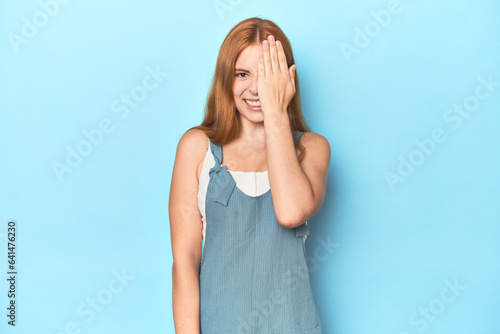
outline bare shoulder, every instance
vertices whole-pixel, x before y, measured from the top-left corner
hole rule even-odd
[[[197,129],[190,129],[183,134],[179,141],[178,149],[179,148],[193,150],[200,150],[207,149],[208,138],[204,131]]]
[[[300,142],[304,147],[306,151],[313,152],[317,154],[323,155],[329,159],[331,150],[328,140],[323,136],[319,134],[312,132],[304,132],[300,138]]]
[[[208,138],[204,131],[197,129],[191,129],[186,131],[180,139],[177,146],[176,161],[178,156],[182,162],[189,163],[189,166],[182,166],[185,168],[196,168],[197,173],[197,177],[199,177],[205,154],[208,148]]]

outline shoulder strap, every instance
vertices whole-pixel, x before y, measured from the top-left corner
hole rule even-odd
[[[221,164],[222,158],[222,150],[220,145],[217,145],[210,141],[210,148],[216,164],[219,165]]]
[[[303,133],[302,131],[295,131],[293,132],[294,142],[299,142],[300,139]]]
[[[210,141],[210,148],[212,152],[215,162],[214,166],[209,170],[210,179],[208,187],[212,187],[215,191],[215,193],[211,195],[214,201],[226,206],[228,205],[231,195],[236,187],[236,182],[228,171],[226,166],[222,167],[221,165],[222,153],[221,145],[217,145]],[[207,189],[207,197],[208,195],[208,191]]]

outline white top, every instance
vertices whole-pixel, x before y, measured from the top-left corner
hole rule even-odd
[[[238,188],[247,195],[252,196],[258,196],[263,194],[270,189],[268,174],[268,171],[260,172],[254,172],[232,171],[228,170],[235,181]],[[203,227],[202,228],[202,239],[204,244],[206,229],[205,202],[208,185],[210,177],[209,174],[210,169],[214,166],[215,162],[213,155],[210,148],[210,140],[208,140],[208,148],[204,160],[199,180],[199,186],[197,198],[198,198],[198,205],[202,218]],[[307,236],[303,236],[305,241]]]

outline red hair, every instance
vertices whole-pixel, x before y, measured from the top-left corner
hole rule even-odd
[[[232,89],[234,81],[234,69],[236,60],[242,51],[249,46],[262,43],[269,35],[273,35],[275,39],[281,41],[287,60],[288,68],[295,63],[290,42],[281,29],[272,21],[254,17],[244,20],[233,27],[226,37],[221,46],[217,60],[215,72],[206,105],[204,118],[201,125],[193,127],[204,131],[211,141],[218,145],[229,143],[237,137],[241,127],[239,114],[236,108]],[[298,76],[295,72],[295,94],[287,107],[287,111],[292,132],[297,131],[308,132],[309,128],[303,116],[301,108]],[[303,159],[304,148],[293,135],[295,146],[300,151],[299,162]]]

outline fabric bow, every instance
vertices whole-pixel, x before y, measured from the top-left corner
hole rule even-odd
[[[210,169],[209,173],[210,179],[214,181],[212,181],[216,191],[214,197],[213,196],[214,201],[219,203],[225,206],[227,206],[230,197],[236,186],[236,183],[233,178],[227,170],[227,166],[221,166],[217,163]]]

